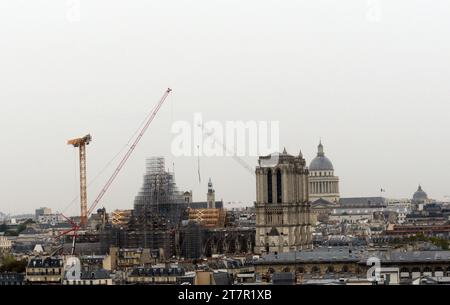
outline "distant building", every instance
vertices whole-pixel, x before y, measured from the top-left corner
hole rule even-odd
[[[199,207],[201,203],[189,202],[188,221],[194,221],[200,224],[204,227],[209,228],[222,228],[225,226],[226,212],[223,208],[223,203],[219,201],[216,206],[215,195],[215,191],[210,177],[208,185],[206,208]],[[189,194],[192,195],[192,192]]]
[[[225,224],[225,220],[226,214],[225,210],[220,208],[209,208],[205,209],[189,209],[189,220],[197,222],[203,226],[207,228],[223,228]]]
[[[420,203],[426,203],[428,199],[428,196],[426,192],[424,192],[421,186],[422,185],[419,185],[417,190],[413,195],[413,200],[412,198],[413,203],[419,204]]]
[[[311,224],[316,226],[317,222],[327,223],[329,219],[329,217],[332,211],[336,206],[336,204],[321,198],[311,202]]]
[[[64,278],[63,285],[113,285],[113,281],[110,274],[107,270],[99,269],[100,270],[95,270],[87,272],[82,272],[80,278],[78,279],[68,279]]]
[[[0,273],[0,286],[20,285],[24,285],[24,275],[19,273]]]
[[[344,213],[340,214],[332,214],[328,217],[331,222],[346,223],[351,223],[349,224],[355,223],[372,221],[373,217],[373,213],[361,214],[363,213],[357,214],[351,214]]]
[[[269,282],[270,276],[278,272],[295,272],[300,282],[306,277],[321,277],[328,274],[338,277],[351,276],[366,274],[365,260],[366,252],[352,247],[331,247],[327,248],[318,248],[313,250],[297,251],[292,251],[284,253],[266,255],[254,262],[255,268],[255,272],[260,273]]]
[[[8,252],[10,251],[12,246],[12,242],[6,237],[4,236],[0,236],[0,253]]]
[[[367,279],[367,272],[370,267],[367,263],[369,258],[379,258],[381,265],[380,272],[383,278],[385,284],[394,283],[409,283],[413,280],[423,276],[447,277],[450,276],[450,251],[410,251],[406,252],[394,251],[368,252],[366,249],[355,247],[330,247],[304,251],[300,251],[277,254],[272,254],[265,256],[254,262],[256,272],[264,276],[273,274],[277,272],[296,272],[298,282],[303,283],[305,279],[316,278],[346,278],[346,279],[355,277]]]
[[[151,267],[135,267],[127,277],[126,282],[129,284],[136,284],[145,285],[154,284],[152,285],[161,284],[180,284],[180,278],[185,275],[184,269],[180,267],[153,266]]]
[[[339,208],[343,208],[341,209],[348,208],[383,208],[387,207],[387,202],[386,198],[382,197],[351,197],[347,198],[340,198],[339,203]]]
[[[46,207],[42,207],[35,210],[35,219],[38,220],[39,218],[39,216],[47,215],[52,214],[52,212],[50,208]]]
[[[198,270],[197,272],[196,270],[195,276],[194,285],[230,285],[232,284],[230,276],[228,273],[224,272],[202,271]]]
[[[103,269],[111,271],[119,269],[121,270],[123,269],[125,270],[139,266],[149,265],[156,262],[156,255],[149,249],[136,248],[132,249],[122,249],[115,247],[111,247],[109,251],[109,255],[104,259],[103,265]]]
[[[433,202],[433,200],[430,200],[428,197],[427,193],[422,189],[421,185],[419,185],[417,190],[413,195],[412,201],[411,201],[413,206],[413,210],[418,211],[422,211],[425,204],[427,204]]]
[[[26,273],[25,282],[32,284],[61,284],[64,274],[63,259],[56,257],[35,257],[30,259],[27,265],[26,269]]]
[[[336,204],[339,200],[339,177],[334,175],[334,168],[332,162],[326,157],[324,152],[322,143],[320,142],[318,146],[318,150],[317,155],[311,162],[309,166],[309,200],[313,202],[319,199],[323,199]]]
[[[37,220],[38,223],[43,224],[49,224],[54,225],[58,223],[65,222],[65,221],[64,217],[60,214],[52,214],[51,213],[47,214],[39,215],[36,220]]]
[[[423,234],[427,236],[433,236],[446,238],[450,238],[450,225],[446,222],[439,224],[401,224],[389,226],[384,234],[391,235],[402,236],[406,237],[410,236],[414,236],[418,234]]]

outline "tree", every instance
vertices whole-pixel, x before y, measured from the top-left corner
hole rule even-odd
[[[18,236],[18,232],[14,230],[7,230],[4,234],[4,236]]]
[[[22,273],[25,272],[27,261],[25,260],[16,260],[15,256],[9,255],[3,258],[1,262],[0,271],[1,273],[4,272]]]
[[[0,232],[4,232],[7,231],[8,227],[6,224],[7,223],[2,223],[0,226]]]

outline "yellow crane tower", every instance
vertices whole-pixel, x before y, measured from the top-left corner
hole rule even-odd
[[[87,224],[87,193],[86,184],[87,186],[86,179],[86,146],[90,143],[91,139],[91,135],[89,134],[81,138],[79,138],[68,140],[67,144],[72,145],[79,148],[80,177],[80,204],[81,208],[80,221],[80,227],[85,228]]]

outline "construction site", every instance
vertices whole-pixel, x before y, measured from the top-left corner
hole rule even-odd
[[[108,214],[105,208],[95,210],[97,206],[122,169],[171,91],[167,89],[160,100],[144,121],[138,134],[112,174],[89,208],[87,201],[88,195],[87,191],[86,146],[92,142],[91,135],[69,140],[67,144],[79,149],[80,189],[80,217],[67,217],[62,215],[70,225],[70,229],[60,232],[55,237],[55,249],[52,254],[60,253],[73,254],[108,254],[111,248],[128,249],[147,249],[152,256],[162,261],[175,256],[193,259],[220,253],[251,252],[254,245],[254,229],[236,229],[227,224],[227,213],[223,206],[223,201],[215,201],[215,192],[210,178],[208,185],[207,200],[200,202],[192,202],[192,192],[181,192],[176,184],[175,173],[166,168],[165,158],[161,156],[147,158],[141,188],[134,198],[133,210],[117,210]]]

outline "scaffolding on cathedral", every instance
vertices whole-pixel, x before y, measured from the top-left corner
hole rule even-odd
[[[165,168],[165,161],[164,157],[154,157],[146,159],[146,171],[143,178],[143,184],[134,201],[134,209],[127,224],[120,227],[114,226],[107,232],[104,235],[105,246],[114,246],[124,248],[146,248],[159,251],[163,257],[169,257],[175,254],[176,250],[175,243],[175,229],[182,220],[187,218],[187,204],[185,204],[182,194],[176,186],[174,174]]]
[[[153,157],[146,160],[146,172],[143,179],[143,184],[138,194],[135,198],[134,205],[134,210],[137,215],[141,214],[144,210],[149,210],[162,216],[173,222],[179,218],[178,211],[184,201],[182,194],[177,187],[175,181],[174,173],[165,169],[165,161],[164,157]]]

